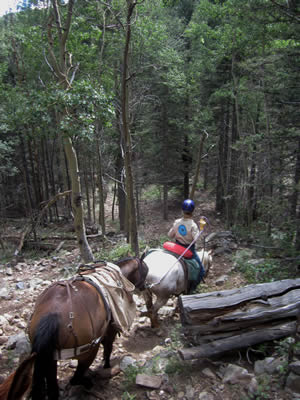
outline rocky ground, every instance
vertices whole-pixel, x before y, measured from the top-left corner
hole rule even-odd
[[[176,299],[171,299],[161,311],[161,325],[159,329],[151,329],[149,319],[140,315],[145,306],[141,297],[135,296],[138,309],[135,321],[130,331],[117,338],[112,355],[112,370],[108,371],[101,368],[102,356],[100,351],[89,372],[93,379],[94,387],[88,391],[79,386],[69,387],[68,382],[76,367],[76,361],[60,361],[58,374],[62,399],[76,400],[80,399],[125,400],[141,399],[196,400],[238,400],[254,398],[283,400],[300,399],[300,395],[294,394],[284,388],[284,374],[281,369],[283,362],[278,353],[273,359],[267,359],[256,352],[235,352],[221,358],[185,362],[180,359],[177,352],[179,348],[190,345],[182,333],[179,313],[176,309]],[[67,277],[79,262],[79,250],[67,251],[63,248],[54,256],[41,256],[34,260],[25,258],[17,263],[0,263],[0,378],[8,375],[18,364],[20,359],[28,349],[26,338],[26,326],[38,294],[53,281]],[[236,239],[222,242],[214,252],[213,265],[205,282],[199,286],[199,291],[213,291],[243,286],[247,283],[234,268],[232,255],[242,246]],[[168,231],[172,220],[180,215],[180,205],[176,204],[170,209],[169,222],[162,222],[160,206],[149,201],[143,204],[141,239],[147,243],[153,243]],[[213,203],[204,197],[200,201],[201,209],[195,216],[195,220],[204,214],[210,223],[206,236],[213,232],[220,232],[225,230],[221,220],[215,215]],[[102,245],[98,243],[93,243],[94,249]],[[136,375],[142,384],[136,385]]]

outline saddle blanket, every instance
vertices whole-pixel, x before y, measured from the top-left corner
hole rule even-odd
[[[198,284],[200,281],[200,267],[198,263],[195,259],[191,259],[183,258],[185,259],[181,259],[185,264],[187,272],[185,279],[187,279],[186,286],[188,286],[188,282],[194,282]],[[148,249],[147,254],[147,255],[153,252],[161,252],[169,254],[178,259],[181,256],[171,251],[169,251],[165,249]]]
[[[123,330],[129,330],[133,322],[136,315],[136,305],[133,299],[132,292],[134,291],[135,287],[121,272],[120,268],[116,265],[112,263],[108,263],[104,266],[98,267],[91,273],[84,274],[85,279],[90,280],[99,287],[111,309],[113,320],[118,329]]]

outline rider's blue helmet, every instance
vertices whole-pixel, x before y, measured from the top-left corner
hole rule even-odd
[[[183,201],[182,205],[182,209],[185,213],[186,212],[192,213],[194,210],[195,206],[194,201],[190,199],[187,199]]]

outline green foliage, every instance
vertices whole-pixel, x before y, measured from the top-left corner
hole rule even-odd
[[[132,400],[136,399],[136,395],[132,394],[134,395],[132,395],[128,392],[127,391],[123,393],[122,396],[122,400]]]
[[[141,367],[133,365],[130,365],[125,369],[124,374],[124,378],[122,382],[122,385],[126,391],[127,391],[135,387],[136,377],[138,374],[143,373],[144,369]]]
[[[191,370],[182,360],[180,360],[176,357],[171,357],[168,361],[168,362],[165,368],[165,373],[168,375],[188,375]]]
[[[268,282],[290,278],[290,274],[288,269],[283,269],[281,265],[279,260],[273,259],[269,259],[265,258],[260,260],[253,260],[249,263],[249,254],[247,251],[237,252],[234,257],[234,261],[236,266],[236,269],[242,273],[249,283],[259,283]]]
[[[144,190],[142,194],[142,198],[146,200],[161,200],[161,195],[162,195],[161,191],[161,187],[157,185],[150,185],[152,186],[148,186],[146,190]]]
[[[292,355],[294,351],[299,351],[300,349],[300,342],[291,337],[290,337],[277,341],[273,342],[275,343],[275,352],[278,356],[283,357],[287,360],[290,352]]]
[[[124,242],[123,244],[119,244],[115,246],[113,245],[109,245],[109,243],[108,242],[106,246],[103,246],[100,252],[96,252],[95,255],[95,259],[100,260],[107,260],[112,262],[124,258],[131,256],[133,256],[131,253],[131,248],[129,244]]]
[[[256,393],[255,394],[255,398],[256,400],[271,399],[273,398],[273,396],[270,392],[271,388],[271,378],[268,376],[263,375],[263,376],[258,377],[258,389]]]

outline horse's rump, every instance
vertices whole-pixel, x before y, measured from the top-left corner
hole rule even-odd
[[[164,289],[175,294],[179,294],[184,286],[184,273],[183,268],[180,262],[176,257],[171,254],[158,249],[151,252],[146,256],[144,260],[148,267],[149,271],[146,280],[146,285],[151,287],[151,291],[155,293],[157,289],[160,291]]]
[[[36,335],[43,338],[43,326],[52,328],[56,319],[58,329],[57,333],[54,328],[50,331],[58,337],[50,339],[56,341],[55,349],[62,349],[75,348],[88,343],[105,333],[107,327],[109,322],[103,300],[95,287],[84,281],[61,281],[52,285],[43,292],[38,299],[29,326],[29,334],[30,340],[34,343]],[[51,342],[52,351],[54,343]]]

